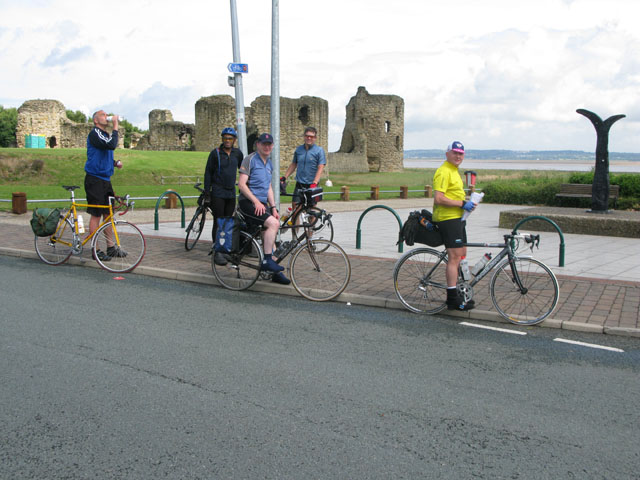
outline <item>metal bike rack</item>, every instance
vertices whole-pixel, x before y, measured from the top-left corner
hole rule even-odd
[[[182,210],[181,215],[181,228],[185,229],[185,209],[183,200],[181,196],[176,192],[172,190],[167,190],[160,196],[159,196],[155,207],[154,220],[154,230],[159,230],[159,220],[158,211],[159,205],[162,199],[168,194],[172,194],[177,196],[180,201]]]
[[[517,222],[513,229],[512,233],[515,234],[517,233],[517,229],[523,224],[528,221],[535,220],[543,220],[549,223],[555,228],[558,233],[560,238],[559,253],[559,267],[564,267],[565,249],[565,245],[563,232],[560,228],[555,222],[548,218],[543,216],[529,216]]]
[[[383,205],[375,205],[366,209],[361,215],[359,219],[357,224],[356,235],[356,249],[361,249],[361,223],[364,216],[370,211],[374,209],[384,209],[390,211],[396,218],[398,222],[399,226],[399,235],[403,225],[401,220],[396,211],[390,207]],[[401,253],[403,252],[403,242],[398,242],[398,252]]]

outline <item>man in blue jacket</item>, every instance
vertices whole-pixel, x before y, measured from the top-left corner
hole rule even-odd
[[[121,161],[115,162],[113,152],[118,146],[118,128],[119,116],[113,115],[113,129],[110,134],[107,130],[108,121],[106,112],[99,110],[93,114],[94,127],[87,137],[87,160],[85,164],[85,191],[88,204],[97,205],[108,205],[110,196],[115,196],[111,182],[111,177],[114,172],[114,167],[122,168]],[[88,207],[87,212],[90,216],[89,230],[90,234],[97,230],[100,223],[100,218],[108,216],[108,210],[95,207]],[[112,257],[126,257],[126,253],[114,244],[111,238],[107,238],[107,252],[98,251],[97,255],[103,261],[107,261]]]

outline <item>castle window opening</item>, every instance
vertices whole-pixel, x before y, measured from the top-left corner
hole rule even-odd
[[[309,125],[309,106],[306,105],[300,108],[298,117],[301,122],[305,125]]]
[[[389,133],[391,124],[390,121],[385,121],[385,126],[384,124],[385,132],[385,133]]]
[[[400,147],[400,137],[396,135],[395,140],[396,149],[399,151],[401,150]]]
[[[49,139],[49,147],[51,148],[55,148],[57,145],[57,140],[55,136],[51,136]]]

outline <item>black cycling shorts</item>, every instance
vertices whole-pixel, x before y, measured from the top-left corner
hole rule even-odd
[[[466,221],[462,221],[461,218],[457,218],[444,221],[437,222],[437,224],[446,248],[462,248],[467,241],[466,228]]]
[[[300,190],[309,189],[311,184],[305,184],[298,182],[296,182],[295,189],[294,187],[292,202],[298,204],[303,203],[303,198],[302,200],[301,195]]]
[[[267,219],[271,216],[269,207],[264,203],[266,209],[265,213],[258,217],[255,212],[255,208],[253,202],[245,198],[240,198],[238,204],[241,211],[246,220],[248,225],[253,226],[262,226]]]
[[[114,197],[115,195],[110,181],[106,181],[97,177],[87,174],[85,175],[85,191],[88,204],[99,205],[109,205],[109,196]],[[101,217],[108,214],[108,209],[97,208],[93,207],[87,207],[87,213],[93,216]]]

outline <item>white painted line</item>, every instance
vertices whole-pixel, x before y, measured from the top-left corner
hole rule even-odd
[[[499,328],[487,326],[476,324],[465,322],[460,322],[460,325],[468,326],[478,328],[508,333],[519,335],[527,335],[527,333],[513,330]]]
[[[601,349],[616,352],[624,352],[624,350],[618,348],[605,346],[577,341],[570,340],[558,338],[555,338],[554,341],[566,343],[576,345],[593,348]]]

